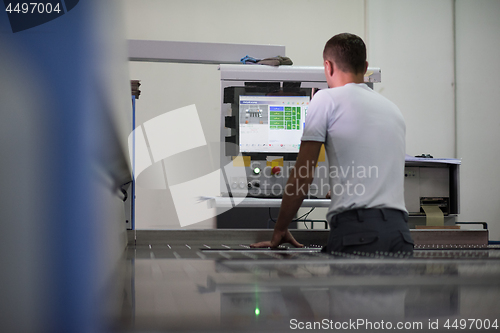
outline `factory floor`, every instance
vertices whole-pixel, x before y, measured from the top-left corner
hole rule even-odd
[[[401,256],[357,256],[327,255],[319,252],[318,246],[311,244],[304,249],[259,250],[251,249],[239,239],[225,236],[221,238],[175,239],[162,242],[154,241],[129,245],[127,249],[125,287],[122,319],[116,330],[122,332],[283,332],[302,330],[311,331],[416,331],[476,331],[480,328],[497,332],[500,322],[500,250],[483,248],[453,248],[436,250],[426,249],[416,250],[412,258]]]

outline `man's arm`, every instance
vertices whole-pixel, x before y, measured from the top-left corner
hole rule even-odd
[[[288,230],[288,227],[302,203],[308,192],[309,188],[314,176],[314,171],[318,158],[322,142],[310,141],[302,141],[295,166],[291,171],[290,176],[284,190],[282,202],[277,221],[275,225],[274,232],[271,241],[266,241],[250,245],[253,247],[272,247],[274,248],[283,243],[289,243],[296,247],[303,247],[303,245],[297,242]]]

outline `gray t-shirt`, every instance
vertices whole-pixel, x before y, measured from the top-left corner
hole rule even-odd
[[[328,221],[334,215],[346,210],[368,208],[390,208],[406,211],[404,200],[405,133],[405,124],[402,114],[396,105],[364,84],[350,83],[344,86],[322,90],[315,94],[308,107],[302,141],[315,141],[324,142],[329,165],[329,177],[331,193],[331,202],[327,215]]]

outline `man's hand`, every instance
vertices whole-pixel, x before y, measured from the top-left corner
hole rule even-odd
[[[294,216],[300,207],[304,198],[308,192],[308,188],[313,179],[314,171],[318,158],[321,147],[324,143],[313,141],[302,141],[295,165],[291,172],[283,193],[283,197],[278,218],[276,222],[273,235],[271,241],[267,241],[254,244],[250,246],[256,248],[268,247],[275,248],[284,243],[289,243],[296,247],[303,247],[303,245],[297,242],[288,230],[288,226],[292,221]]]
[[[302,248],[304,245],[297,242],[288,229],[284,232],[279,232],[275,230],[271,241],[265,241],[249,245],[251,246],[249,247],[256,248],[276,248],[280,245],[285,243],[289,243],[296,247]]]

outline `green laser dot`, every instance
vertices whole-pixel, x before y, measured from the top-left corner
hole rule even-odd
[[[257,308],[255,310],[255,315],[259,316],[258,315],[260,314],[260,310],[261,309]]]

